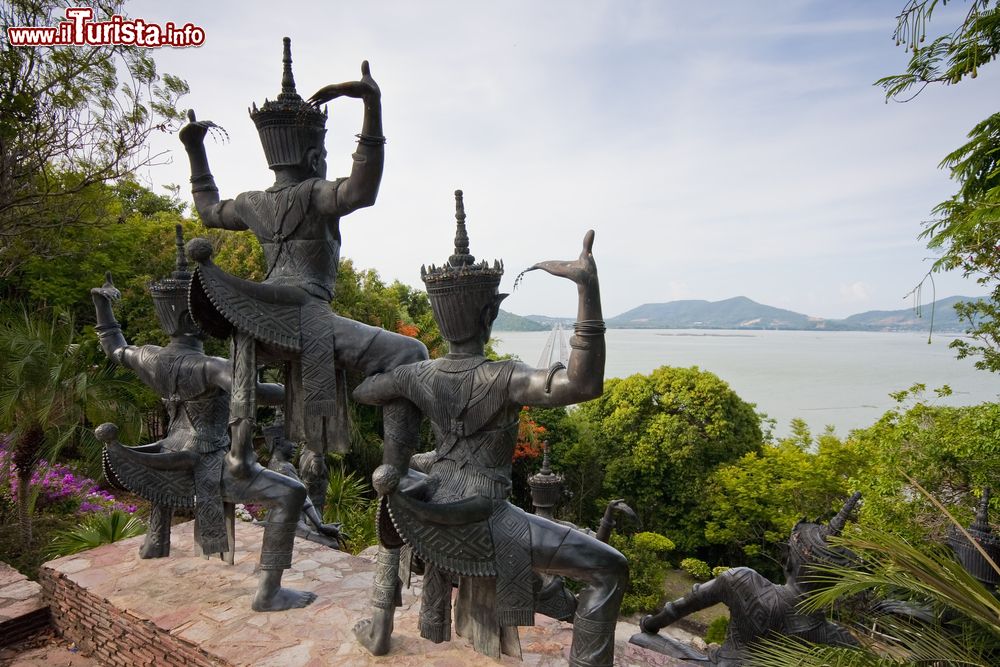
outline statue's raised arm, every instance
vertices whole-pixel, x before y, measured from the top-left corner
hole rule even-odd
[[[381,93],[378,85],[371,76],[368,60],[362,62],[361,69],[362,75],[360,80],[325,86],[311,96],[309,102],[316,106],[340,97],[360,98],[364,104],[364,115],[357,150],[353,155],[353,165],[351,174],[347,179],[322,184],[316,189],[317,205],[321,211],[336,215],[344,215],[354,210],[373,205],[376,199],[383,171],[385,138],[382,130]]]
[[[570,342],[572,350],[567,367],[558,366],[547,369],[536,369],[521,364],[515,371],[511,379],[511,399],[523,405],[556,406],[571,404],[593,399],[602,394],[606,351],[604,338],[605,324],[603,319],[597,270],[593,254],[594,231],[590,230],[585,235],[581,255],[574,261],[546,261],[535,264],[527,271],[542,270],[555,276],[567,278],[578,285],[578,315],[574,327],[575,333]]]

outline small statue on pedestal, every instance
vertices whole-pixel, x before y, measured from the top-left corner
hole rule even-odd
[[[511,465],[522,405],[559,406],[599,397],[603,389],[605,347],[598,278],[592,251],[594,233],[588,231],[578,260],[541,262],[533,267],[576,282],[579,294],[578,317],[568,368],[558,364],[549,369],[535,369],[515,360],[488,362],[483,353],[503,297],[497,290],[503,270],[500,264],[476,263],[469,250],[461,191],[456,191],[457,225],[454,253],[444,267],[421,270],[435,318],[451,350],[443,358],[404,366],[366,380],[353,394],[362,403],[379,404],[404,398],[414,402],[430,420],[437,443],[425,474],[409,468],[410,453],[386,444],[384,464],[373,474],[373,484],[383,500],[379,520],[380,546],[372,601],[373,617],[357,623],[354,634],[375,655],[388,653],[395,605],[399,602],[399,546],[408,543],[426,565],[420,622],[421,635],[438,643],[451,638],[452,576],[460,576],[456,615],[456,633],[471,638],[475,650],[497,658],[502,653],[521,655],[515,626],[534,624],[533,572],[561,575],[586,583],[576,606],[570,664],[600,666],[613,664],[616,619],[629,572],[626,560],[618,551],[572,528],[520,510],[508,501],[511,485]]]
[[[858,644],[852,635],[840,626],[828,621],[822,611],[806,614],[797,611],[796,607],[812,589],[808,579],[810,567],[817,564],[846,564],[850,562],[850,554],[827,544],[826,537],[840,534],[860,497],[860,493],[855,493],[828,525],[800,521],[793,529],[789,541],[790,553],[785,567],[786,581],[784,585],[775,584],[750,568],[742,567],[732,568],[704,584],[697,584],[688,595],[668,603],[656,614],[643,617],[639,625],[643,632],[633,635],[629,642],[673,657],[727,667],[737,667],[743,664],[750,646],[755,642],[770,635],[783,635],[800,638],[813,643],[849,646]],[[690,614],[722,602],[730,609],[730,619],[725,642],[705,655],[699,654],[691,647],[668,637],[656,634],[658,630]]]
[[[144,559],[169,556],[169,534],[173,508],[195,507],[197,540],[204,555],[223,553],[232,563],[232,503],[256,502],[269,507],[260,561],[260,583],[252,604],[254,611],[270,611],[304,606],[316,599],[313,593],[280,588],[283,571],[290,566],[295,532],[307,493],[299,481],[262,468],[250,477],[237,477],[223,464],[230,445],[228,430],[232,369],[228,360],[204,354],[202,332],[189,315],[188,296],[190,280],[179,224],[177,229],[177,266],[171,277],[149,285],[158,318],[171,342],[165,347],[128,345],[111,307],[120,296],[109,275],[103,287],[91,289],[97,317],[97,331],[102,349],[110,359],[131,369],[164,400],[169,420],[165,439],[142,447],[123,447],[117,440],[117,428],[108,423],[97,428],[97,437],[105,442],[104,463],[108,479],[153,502],[150,526],[140,553]],[[264,403],[279,404],[285,396],[281,385],[254,382],[254,392]]]

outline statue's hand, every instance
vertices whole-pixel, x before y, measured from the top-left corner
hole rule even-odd
[[[589,230],[586,234],[583,241],[583,249],[578,259],[571,261],[549,261],[539,262],[531,267],[526,271],[543,270],[555,276],[567,278],[582,286],[589,286],[597,283],[597,267],[593,256],[592,249],[595,234],[593,230]]]
[[[326,536],[336,540],[342,549],[346,548],[346,541],[350,536],[341,529],[342,524],[338,523],[332,523],[328,524],[324,523],[316,526],[318,532]]]
[[[607,507],[607,511],[613,513],[622,513],[634,520],[637,520],[638,518],[634,510],[626,503],[624,499],[617,499],[610,502]]]
[[[328,85],[320,89],[309,98],[308,103],[318,106],[342,96],[370,100],[380,100],[380,88],[371,76],[369,64],[367,60],[361,64],[362,75],[361,80]]]
[[[208,120],[197,121],[194,109],[189,109],[187,113],[189,123],[184,126],[180,131],[178,136],[184,146],[189,149],[196,146],[202,145],[206,136],[210,129],[215,128],[221,130],[222,128],[212,121]]]
[[[100,287],[92,288],[90,291],[92,295],[103,298],[112,303],[121,298],[121,292],[114,286],[110,270],[105,275],[105,283]]]

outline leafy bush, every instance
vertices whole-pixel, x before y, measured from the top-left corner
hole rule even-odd
[[[711,573],[713,578],[719,576],[730,569],[732,569],[728,566],[717,566],[712,568]]]
[[[712,571],[708,564],[697,558],[690,557],[681,560],[680,565],[681,569],[691,576],[700,581],[706,581],[712,577]]]
[[[611,545],[618,549],[629,561],[630,581],[621,606],[621,613],[626,615],[637,612],[649,612],[659,607],[664,596],[663,583],[669,567],[665,556],[676,548],[674,544],[668,537],[652,532],[641,532],[630,536],[612,535]]]
[[[147,525],[138,518],[120,510],[114,510],[109,513],[93,514],[88,516],[76,527],[57,534],[45,551],[47,558],[56,558],[76,553],[102,545],[137,536],[145,533]]]
[[[729,624],[729,616],[720,616],[713,620],[709,625],[704,638],[705,642],[710,644],[714,643],[718,644],[722,644],[725,640]]]
[[[341,523],[343,529],[349,537],[347,541],[351,552],[356,553],[377,542],[376,523],[378,499],[371,499],[372,493],[369,484],[354,471],[347,472],[342,464],[331,469],[327,491],[326,505],[323,512],[323,521],[329,523]]]

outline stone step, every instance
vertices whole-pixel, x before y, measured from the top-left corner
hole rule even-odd
[[[41,587],[7,564],[0,561],[0,647],[10,645],[23,639],[48,626],[49,622],[49,606],[44,602]]]

